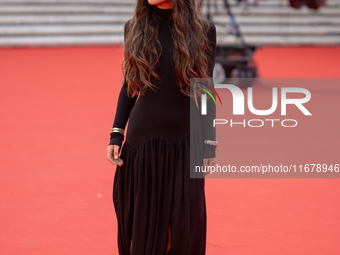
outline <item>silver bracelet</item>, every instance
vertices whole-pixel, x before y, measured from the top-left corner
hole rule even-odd
[[[115,127],[111,129],[111,133],[117,132],[123,134],[124,136],[124,130],[120,128],[115,128]]]
[[[204,140],[204,144],[209,144],[210,145],[217,146],[218,145],[218,141],[208,140]]]

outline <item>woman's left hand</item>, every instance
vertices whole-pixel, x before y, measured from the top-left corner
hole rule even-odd
[[[216,162],[216,158],[204,158],[203,160],[203,164],[205,168],[208,168],[208,166],[215,166]],[[211,174],[211,173],[207,171],[207,172],[204,173],[204,176],[208,175],[206,174]]]

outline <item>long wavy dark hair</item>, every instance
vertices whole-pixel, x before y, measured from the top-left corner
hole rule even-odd
[[[139,91],[143,94],[149,88],[155,90],[156,86],[150,82],[152,76],[159,80],[159,76],[156,74],[155,69],[158,65],[159,55],[158,49],[162,50],[161,45],[158,39],[158,30],[160,22],[160,17],[156,13],[157,6],[149,4],[147,0],[137,0],[134,15],[125,25],[124,52],[124,59],[122,63],[122,69],[125,68],[125,78],[128,94],[132,96],[138,95]],[[171,30],[174,46],[174,51],[173,58],[180,91],[186,95],[190,96],[190,78],[208,78],[208,55],[206,51],[208,44],[207,33],[209,26],[207,19],[201,14],[198,0],[172,0],[172,13],[171,18],[173,22],[173,26]]]

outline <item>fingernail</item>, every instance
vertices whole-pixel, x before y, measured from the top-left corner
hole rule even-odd
[[[118,156],[113,157],[116,159],[118,159]]]

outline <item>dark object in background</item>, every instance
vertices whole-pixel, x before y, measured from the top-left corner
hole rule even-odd
[[[291,8],[292,7],[298,9],[300,8],[304,5],[309,6],[307,7],[311,9],[315,9],[315,10],[319,8],[325,4],[326,0],[289,0]]]
[[[215,62],[220,64],[223,68],[225,72],[225,78],[227,79],[231,78],[232,84],[242,88],[243,87],[249,87],[253,85],[254,80],[258,75],[257,68],[253,60],[253,56],[258,46],[247,45],[246,49],[243,45],[237,45],[219,46],[219,44],[216,48],[216,57]]]
[[[305,1],[303,0],[289,0],[290,4],[290,6],[296,9],[298,9],[302,7],[304,4],[305,6]]]
[[[228,0],[223,0],[225,10],[230,19],[231,34],[238,39],[239,43],[231,45],[216,45],[216,54],[214,72],[214,80],[223,82],[224,79],[233,78],[233,85],[241,87],[248,87],[253,85],[253,78],[257,78],[257,69],[255,64],[253,61],[253,57],[255,50],[260,46],[252,46],[245,43],[244,39],[240,30],[237,22],[233,14],[229,5]],[[217,0],[213,1],[211,0],[206,0],[207,8],[207,18],[211,21],[211,5],[214,4],[216,9],[220,8],[217,4]],[[240,78],[252,78],[250,79],[242,79],[242,83]],[[203,0],[199,2],[202,6]]]

